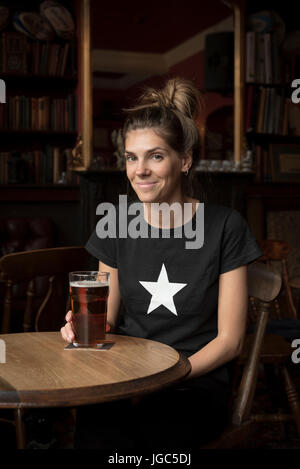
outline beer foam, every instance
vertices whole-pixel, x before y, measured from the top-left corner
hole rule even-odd
[[[95,280],[79,280],[81,281],[70,282],[70,286],[75,287],[90,288],[105,287],[110,285],[106,282],[102,282]]]

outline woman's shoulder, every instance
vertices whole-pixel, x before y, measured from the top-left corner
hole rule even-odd
[[[208,216],[212,219],[223,221],[227,219],[231,214],[238,213],[236,210],[230,207],[226,206],[222,204],[214,203],[206,203],[205,201],[204,206],[204,212],[206,217]]]

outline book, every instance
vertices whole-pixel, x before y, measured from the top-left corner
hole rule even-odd
[[[59,147],[55,147],[53,150],[53,183],[56,184],[60,180],[61,172],[61,160],[60,149]]]
[[[40,64],[40,74],[46,75],[47,74],[48,66],[48,62],[50,45],[49,42],[46,42],[42,47],[41,61]]]
[[[260,145],[257,145],[255,148],[255,170],[256,168],[255,175],[255,182],[262,182],[262,149]]]
[[[246,96],[246,103],[245,122],[245,131],[248,132],[252,130],[251,125],[252,105],[253,105],[254,97],[254,87],[253,85],[249,85],[248,87],[247,85]]]
[[[32,97],[31,97],[31,127],[34,131],[35,130],[39,128],[38,111],[38,98]]]
[[[68,148],[66,149],[65,149],[64,153],[66,161],[66,179],[68,184],[72,184],[73,182],[73,162],[72,149]]]
[[[266,92],[266,96],[265,101],[263,114],[263,118],[261,132],[263,133],[267,133],[268,131],[268,123],[270,119],[270,106],[271,92],[270,94],[271,89],[267,87]]]
[[[53,183],[53,147],[49,146],[51,145],[46,145],[46,183]]]
[[[279,54],[278,37],[277,30],[272,33],[271,41],[272,57],[272,62],[273,68],[272,66],[273,75],[272,79],[274,84],[276,84],[280,83],[280,65]]]
[[[270,33],[266,33],[265,35],[264,33],[264,41],[265,67],[265,83],[267,84],[271,84],[272,82],[273,71],[272,68],[272,60],[271,41],[271,37]]]
[[[300,112],[299,105],[294,103],[290,102],[288,108],[288,126],[289,132],[293,135],[299,136],[300,134]]]
[[[10,74],[23,74],[27,72],[27,40],[25,35],[17,32],[3,32],[2,35],[3,64],[3,72]]]
[[[265,109],[266,93],[266,88],[262,87],[260,87],[259,101],[259,105],[258,109],[256,125],[256,132],[260,133],[263,132],[264,114]]]
[[[15,128],[18,129],[20,128],[21,112],[21,98],[20,96],[16,96],[14,97],[15,107],[14,111],[15,113]]]
[[[288,135],[288,109],[289,103],[288,99],[285,99],[284,102],[283,110],[283,114],[282,129],[281,128],[282,135]]]
[[[34,181],[36,184],[40,184],[42,183],[41,170],[41,151],[39,150],[35,150],[34,153]]]
[[[58,75],[58,69],[61,52],[61,46],[58,44],[54,45],[56,46],[54,50],[54,58],[53,71],[53,75]]]
[[[59,58],[60,50],[60,45],[58,44],[51,44],[49,53],[48,68],[48,74],[51,75],[56,75]]]
[[[38,129],[40,130],[44,129],[44,114],[45,102],[43,97],[39,97],[41,98],[38,98],[38,125],[39,123]]]
[[[0,103],[0,129],[4,128],[6,127],[5,123],[6,119],[5,117],[6,111],[5,113],[6,109],[6,105],[4,103]]]
[[[26,152],[21,155],[21,156],[23,160],[25,163],[24,167],[25,171],[24,183],[34,183],[35,177],[34,160],[34,156],[33,152]]]
[[[265,83],[265,43],[264,34],[259,33],[261,34],[258,34],[257,49],[256,69],[257,71],[256,80],[261,84]]]
[[[8,164],[9,152],[1,152],[0,155],[0,184],[7,184],[8,182]]]
[[[60,76],[64,76],[65,75],[67,60],[70,47],[70,44],[68,43],[66,43],[63,50],[62,57],[61,65],[59,70],[58,73]]]
[[[255,68],[256,64],[256,34],[254,31],[250,31],[246,33],[246,81],[250,83],[251,83],[255,82],[256,78]]]
[[[1,34],[0,36],[0,73],[4,71],[3,66],[4,68],[3,60],[4,62],[3,52],[4,54],[3,47],[3,39]]]
[[[276,89],[274,88],[270,88],[270,99],[268,115],[267,126],[267,133],[274,133],[275,129],[275,117],[276,97]]]
[[[31,73],[35,74],[39,74],[40,72],[40,58],[41,44],[39,41],[35,41],[32,45],[31,52]]]
[[[262,181],[265,182],[269,182],[269,178],[268,157],[269,153],[268,150],[264,149],[262,149]]]

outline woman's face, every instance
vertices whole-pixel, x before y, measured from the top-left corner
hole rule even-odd
[[[181,181],[182,173],[188,170],[192,162],[191,156],[184,155],[180,155],[169,146],[164,139],[159,136],[153,129],[146,129],[131,130],[127,135],[125,142],[125,155],[127,176],[140,201],[147,203],[155,202],[159,203],[166,202],[170,203],[183,201],[183,197],[181,187]]]

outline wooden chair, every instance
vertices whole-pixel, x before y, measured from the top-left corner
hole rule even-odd
[[[265,421],[284,421],[294,417],[298,433],[300,434],[300,405],[295,387],[287,367],[287,363],[291,362],[292,349],[287,341],[277,335],[276,342],[270,340],[265,334],[271,303],[279,294],[282,282],[280,275],[272,271],[264,263],[256,262],[248,266],[248,288],[249,296],[258,300],[257,317],[254,333],[246,335],[243,350],[240,356],[234,363],[236,372],[233,381],[233,397],[231,405],[231,424],[218,440],[206,445],[205,448],[221,448],[246,447],[251,435],[256,429],[258,424]],[[281,414],[253,414],[252,410],[258,375],[259,366],[261,362],[266,363],[275,363],[279,365],[282,373],[288,400],[293,415]],[[239,386],[237,386],[237,376],[242,366],[242,375]]]
[[[90,270],[89,264],[90,256],[84,248],[80,246],[66,247],[53,248],[21,252],[5,255],[0,260],[0,271],[1,279],[5,284],[4,307],[3,312],[1,334],[10,333],[10,328],[12,297],[12,289],[14,284],[26,280],[28,283],[26,309],[25,307],[23,326],[24,332],[31,331],[58,331],[64,323],[64,319],[69,303],[68,273],[72,271],[83,270]],[[36,313],[33,308],[34,288],[34,278],[42,275],[49,276],[49,287],[46,295],[40,307]],[[12,423],[16,426],[17,448],[25,448],[26,443],[25,438],[24,413],[22,409],[18,409],[14,411],[14,421],[0,418],[1,422]]]
[[[83,247],[79,246],[73,247],[64,247],[44,249],[20,252],[6,255],[0,258],[0,273],[1,279],[5,284],[4,303],[1,330],[2,334],[11,332],[10,328],[12,304],[12,291],[13,285],[24,281],[28,281],[28,285],[26,294],[27,298],[23,321],[23,328],[24,332],[33,331],[52,331],[59,330],[64,321],[64,317],[66,310],[68,295],[68,272],[76,270],[82,270],[87,269],[90,256]],[[45,297],[39,309],[35,312],[33,306],[35,278],[39,276],[48,276],[49,280],[49,286]]]
[[[292,284],[289,278],[288,270],[287,265],[287,258],[289,254],[290,250],[289,244],[284,241],[278,240],[259,240],[258,243],[261,250],[263,254],[262,260],[264,260],[267,264],[271,265],[272,262],[279,262],[281,266],[282,278],[282,285],[286,296],[288,311],[285,317],[290,317],[298,320],[298,316],[291,289]],[[282,319],[283,314],[280,310],[279,302],[275,300],[275,305],[276,315],[278,319]],[[295,284],[296,288],[298,286]]]

